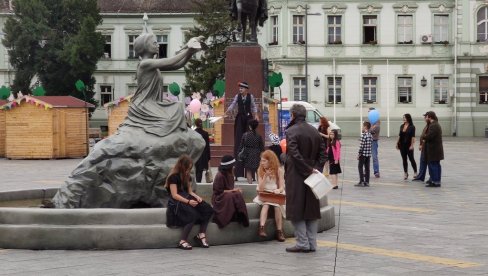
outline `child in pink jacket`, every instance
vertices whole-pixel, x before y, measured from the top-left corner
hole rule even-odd
[[[329,134],[328,144],[327,149],[327,154],[329,162],[330,168],[329,172],[331,183],[334,186],[333,189],[338,189],[338,173],[342,173],[340,165],[341,147],[341,142],[337,139],[338,135],[337,130],[333,129]]]

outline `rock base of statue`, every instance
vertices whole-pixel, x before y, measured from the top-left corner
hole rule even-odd
[[[256,43],[232,43],[226,50],[225,78],[226,80],[225,103],[225,110],[227,110],[233,99],[238,92],[238,82],[245,81],[249,84],[249,92],[254,96],[260,118],[260,122],[262,122],[262,94],[264,86],[263,60],[262,47]],[[234,155],[236,157],[240,141],[240,137],[236,137],[234,137],[234,117],[230,117],[225,119],[222,125],[222,145],[229,146],[234,146]],[[240,162],[236,166],[236,176],[244,176]],[[264,128],[261,123],[258,128],[258,132],[264,139]]]
[[[71,174],[66,182],[58,191],[52,200],[54,207],[59,208],[130,208],[153,207],[165,207],[168,195],[164,187],[166,177],[178,159],[183,154],[189,154],[192,159],[197,160],[205,145],[204,141],[198,133],[190,129],[175,131],[166,136],[162,137],[147,133],[141,128],[124,125],[119,128],[118,132],[97,143],[92,151],[77,167]]]

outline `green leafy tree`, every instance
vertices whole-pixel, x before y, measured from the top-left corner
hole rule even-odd
[[[37,75],[45,90],[47,95],[70,95],[97,104],[93,98],[95,80],[93,76],[98,60],[103,55],[104,40],[101,34],[96,32],[96,28],[102,21],[96,0],[15,0],[14,5],[15,15],[7,19],[4,30],[6,34],[3,43],[9,50],[9,61],[17,72],[12,87],[13,91],[31,92],[30,84],[33,77]],[[79,92],[75,87],[75,82],[80,78],[86,85],[85,90]]]
[[[206,0],[204,1],[193,1],[194,5],[194,10],[197,14],[195,17],[196,25],[186,34],[186,39],[202,35],[207,38],[209,48],[203,51],[200,59],[192,59],[185,68],[187,82],[189,89],[184,89],[187,95],[192,91],[211,91],[217,79],[223,79],[225,74],[225,48],[236,39],[232,31],[236,29],[237,23],[232,20],[229,14],[229,0]]]

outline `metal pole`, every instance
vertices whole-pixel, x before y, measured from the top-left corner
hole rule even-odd
[[[306,3],[305,8],[305,20],[304,24],[305,40],[305,92],[308,97],[308,6]],[[302,100],[301,97],[301,92],[300,95],[300,100]]]
[[[387,137],[390,137],[390,93],[389,70],[389,59],[387,59],[386,70],[387,90]]]
[[[454,121],[452,135],[457,137],[457,83],[457,65],[458,61],[457,57],[458,39],[458,18],[457,20],[458,14],[458,1],[456,0],[455,3],[455,13],[454,17],[455,21],[454,27],[455,25],[454,40],[454,105],[453,103],[454,111]]]
[[[362,133],[362,129],[363,115],[362,116],[363,101],[362,94],[363,96],[362,89],[362,84],[361,86],[362,80],[362,61],[363,60],[359,59],[359,90],[358,88],[359,93],[359,97],[360,103],[359,102],[360,108],[360,125],[359,123],[360,129],[360,134]]]
[[[336,69],[335,58],[333,58],[333,115],[334,123],[336,123]]]

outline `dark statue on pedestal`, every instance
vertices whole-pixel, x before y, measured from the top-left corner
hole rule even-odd
[[[257,42],[257,25],[262,27],[264,23],[268,18],[267,9],[267,0],[231,0],[230,9],[232,18],[238,22],[239,26],[237,31],[242,32],[241,42],[246,42],[246,31],[248,20],[251,33],[249,40],[251,42]]]

